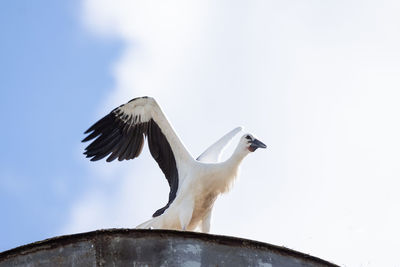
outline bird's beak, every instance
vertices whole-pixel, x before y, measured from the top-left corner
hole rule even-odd
[[[266,148],[267,146],[263,143],[257,139],[254,139],[251,143],[250,147],[249,148],[250,151],[253,152],[258,148]]]

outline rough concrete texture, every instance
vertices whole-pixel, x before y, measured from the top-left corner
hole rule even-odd
[[[338,266],[321,259],[285,248],[255,241],[231,237],[188,232],[161,230],[110,229],[53,238],[20,247],[0,253],[0,267],[11,266],[188,266],[252,266],[275,267],[321,266]]]

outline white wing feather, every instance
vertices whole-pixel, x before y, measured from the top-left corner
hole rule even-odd
[[[226,147],[230,144],[232,140],[236,135],[238,133],[244,129],[241,127],[237,127],[229,132],[208,148],[197,158],[198,161],[206,163],[216,163],[220,162],[221,158],[221,156]]]

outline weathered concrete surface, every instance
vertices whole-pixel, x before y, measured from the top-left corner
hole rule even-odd
[[[0,253],[0,267],[11,266],[188,266],[252,266],[275,267],[322,266],[337,266],[333,264],[315,257],[284,248],[265,243],[232,237],[212,235],[199,233],[162,230],[110,229],[53,238],[20,247]]]

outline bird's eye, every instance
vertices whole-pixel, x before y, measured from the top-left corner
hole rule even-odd
[[[246,135],[245,138],[251,140],[251,139],[250,135]]]

